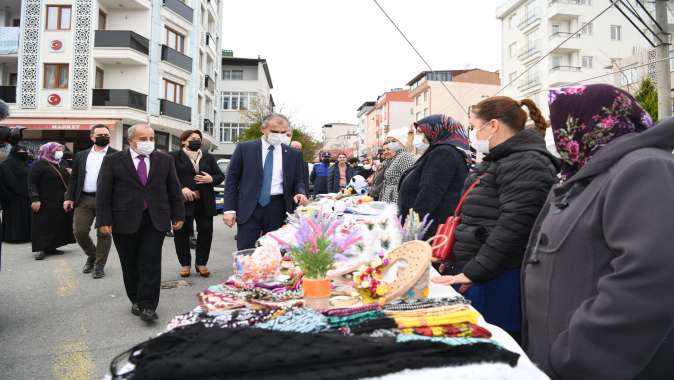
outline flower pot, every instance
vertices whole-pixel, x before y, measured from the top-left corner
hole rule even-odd
[[[331,293],[331,281],[328,279],[315,279],[303,278],[303,287],[305,308],[324,308],[330,305],[329,301]]]

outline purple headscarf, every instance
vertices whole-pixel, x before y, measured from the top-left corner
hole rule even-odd
[[[596,152],[615,139],[624,135],[643,131],[654,125],[650,116],[636,101],[630,94],[618,88],[604,84],[592,84],[585,86],[575,86],[558,89],[550,89],[549,96],[550,120],[556,146],[562,160],[562,166],[561,173],[564,180],[568,179],[581,169]]]
[[[61,160],[57,160],[54,156],[54,154],[58,149],[64,146],[60,144],[55,142],[49,142],[39,147],[38,160],[44,160],[53,164],[59,164]]]
[[[471,156],[468,136],[464,128],[460,122],[448,116],[437,114],[428,116],[414,123],[415,128],[425,136],[431,146],[444,144],[455,146],[464,156],[469,165],[471,161]]]

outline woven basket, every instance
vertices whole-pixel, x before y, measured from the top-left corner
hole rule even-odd
[[[385,302],[390,302],[397,299],[404,298],[414,298],[412,299],[426,298],[428,295],[430,266],[431,266],[432,247],[428,242],[422,241],[411,241],[403,244],[391,252],[387,256],[391,262],[384,272],[390,268],[398,261],[403,260],[407,262],[407,267],[399,269],[395,280],[389,284],[390,290],[385,297]]]

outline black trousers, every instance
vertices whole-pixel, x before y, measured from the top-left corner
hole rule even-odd
[[[113,232],[113,241],[118,252],[122,268],[124,284],[128,298],[133,303],[137,303],[141,308],[155,310],[158,304],[160,294],[161,274],[161,262],[162,248],[165,232],[156,230],[147,211],[145,211],[138,232],[131,234],[117,234]]]
[[[267,206],[263,207],[258,204],[252,216],[246,223],[238,224],[237,237],[237,249],[240,250],[254,248],[257,240],[263,235],[269,232],[275,231],[281,227],[286,219],[286,207],[283,195],[276,195],[271,197],[270,203]]]
[[[174,232],[174,241],[179,262],[183,266],[191,266],[191,257],[189,241],[193,229],[186,226],[192,226],[195,220],[197,227],[197,243],[195,253],[195,261],[196,265],[203,266],[207,265],[211,248],[213,233],[213,217],[206,213],[201,202],[197,202],[195,206],[193,215],[186,216],[185,223],[183,228]]]

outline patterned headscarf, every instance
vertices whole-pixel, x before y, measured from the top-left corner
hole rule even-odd
[[[49,142],[39,147],[38,160],[44,160],[51,163],[55,164],[59,164],[61,160],[57,160],[54,156],[54,154],[58,149],[64,146],[60,144],[55,142]]]
[[[462,152],[469,166],[471,162],[471,156],[468,136],[464,128],[460,122],[448,116],[438,114],[426,117],[414,123],[415,128],[424,135],[431,146],[438,145],[452,145]]]
[[[594,84],[585,86],[575,86],[558,89],[550,89],[549,96],[550,120],[556,146],[562,160],[562,167],[561,172],[564,180],[568,179],[581,169],[596,152],[615,139],[623,135],[643,131],[653,126],[653,122],[650,116],[636,101],[630,94],[618,88],[604,84]]]

